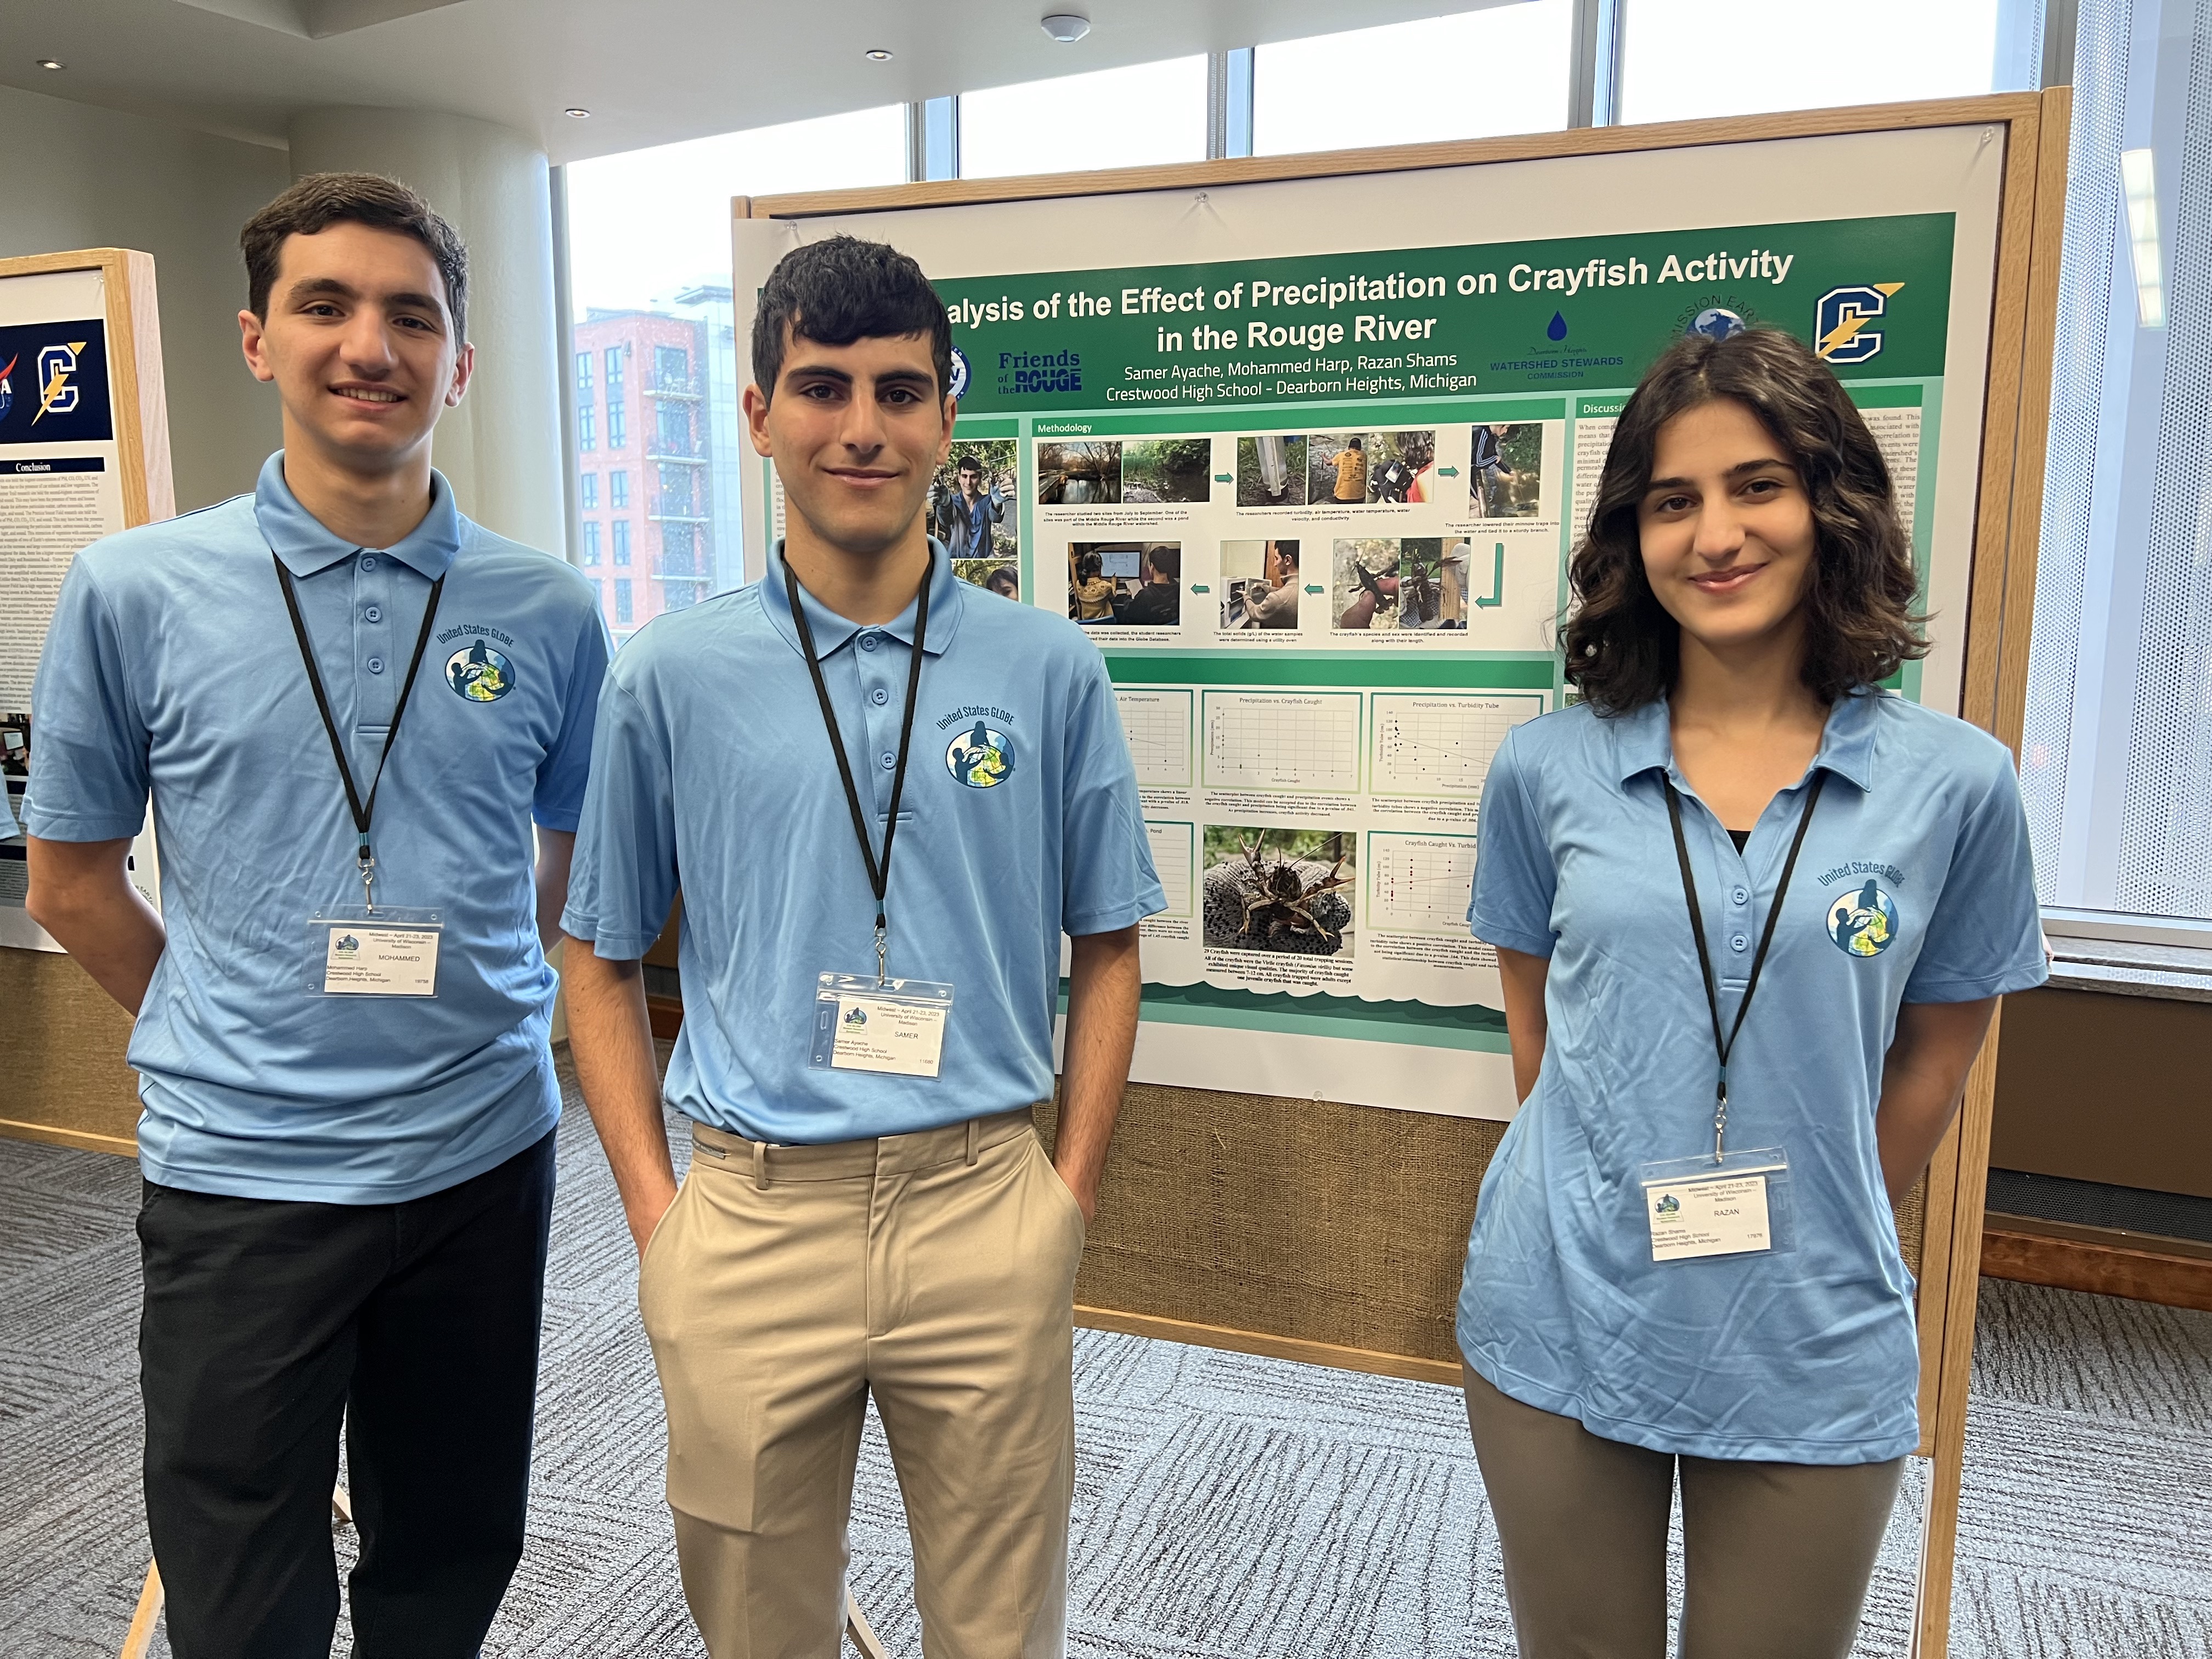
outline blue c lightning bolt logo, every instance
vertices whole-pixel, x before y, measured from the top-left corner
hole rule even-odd
[[[1814,329],[1817,355],[1832,366],[1860,363],[1872,359],[1882,349],[1884,333],[1865,326],[1886,313],[1887,301],[1905,286],[1902,283],[1846,286],[1830,290],[1818,301]]]
[[[81,388],[67,383],[78,367],[77,354],[85,349],[87,341],[46,347],[39,352],[37,362],[41,404],[31,423],[35,426],[46,413],[66,414],[77,409]]]

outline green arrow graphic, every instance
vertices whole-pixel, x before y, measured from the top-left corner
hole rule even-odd
[[[1235,481],[1233,473],[1224,473],[1213,475],[1215,482],[1231,483]]]
[[[1194,593],[1208,593],[1211,590],[1208,586],[1199,584],[1191,584],[1190,591]]]
[[[1322,585],[1310,585],[1305,586],[1305,592],[1310,594],[1321,594],[1326,592],[1325,586]]]
[[[1490,596],[1475,598],[1473,602],[1477,607],[1485,608],[1496,607],[1502,605],[1504,573],[1505,556],[1505,544],[1497,543],[1495,548],[1493,577]]]
[[[1459,470],[1455,467],[1440,467],[1437,469],[1439,476],[1445,477],[1455,477],[1459,476]]]

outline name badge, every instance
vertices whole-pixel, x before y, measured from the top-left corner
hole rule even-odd
[[[818,975],[811,1065],[815,1068],[869,1072],[932,1079],[938,1077],[954,990],[949,983],[826,973]]]
[[[434,998],[442,925],[436,912],[380,907],[317,915],[308,921],[308,989],[315,995]]]
[[[1729,1153],[1717,1163],[1711,1155],[1645,1164],[1638,1182],[1655,1263],[1744,1254],[1785,1252],[1794,1248],[1788,1204],[1789,1167],[1780,1148]]]

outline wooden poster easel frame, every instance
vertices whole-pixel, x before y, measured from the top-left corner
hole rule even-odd
[[[732,201],[733,218],[800,220],[890,211],[1218,186],[1981,124],[2002,132],[2003,163],[1960,713],[2018,750],[2023,723],[2064,203],[2070,88],[2044,92],[1632,127],[1606,127],[1480,141],[1000,179],[959,180]],[[1946,1653],[1997,1042],[1995,1028],[1969,1079],[1964,1108],[1933,1162],[1923,1187],[1920,1275],[1922,1455],[1932,1458],[1913,1651],[1923,1657]],[[1240,1330],[1164,1316],[1157,1309],[1095,1307],[1078,1310],[1084,1324],[1266,1355],[1456,1384],[1458,1367],[1424,1356],[1382,1352],[1279,1333]]]
[[[132,1023],[71,957],[46,951],[0,948],[0,1003],[12,1010],[8,1116],[0,1117],[0,1135],[135,1157],[138,1106],[136,1079],[124,1060]],[[167,519],[175,512],[154,259],[145,252],[116,248],[98,248],[0,259],[0,285],[23,276],[96,270],[103,276],[110,398],[126,529]]]

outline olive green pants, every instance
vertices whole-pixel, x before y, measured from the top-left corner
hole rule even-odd
[[[1463,1365],[1468,1408],[1476,1452],[1502,1545],[1506,1588],[1522,1659],[1663,1659],[1668,1622],[1667,1542],[1678,1466],[1683,1509],[1686,1586],[1679,1659],[1845,1659],[1854,1643],[1866,1592],[1905,1461],[1828,1467],[1674,1456],[1593,1435],[1577,1421],[1521,1404]]]

